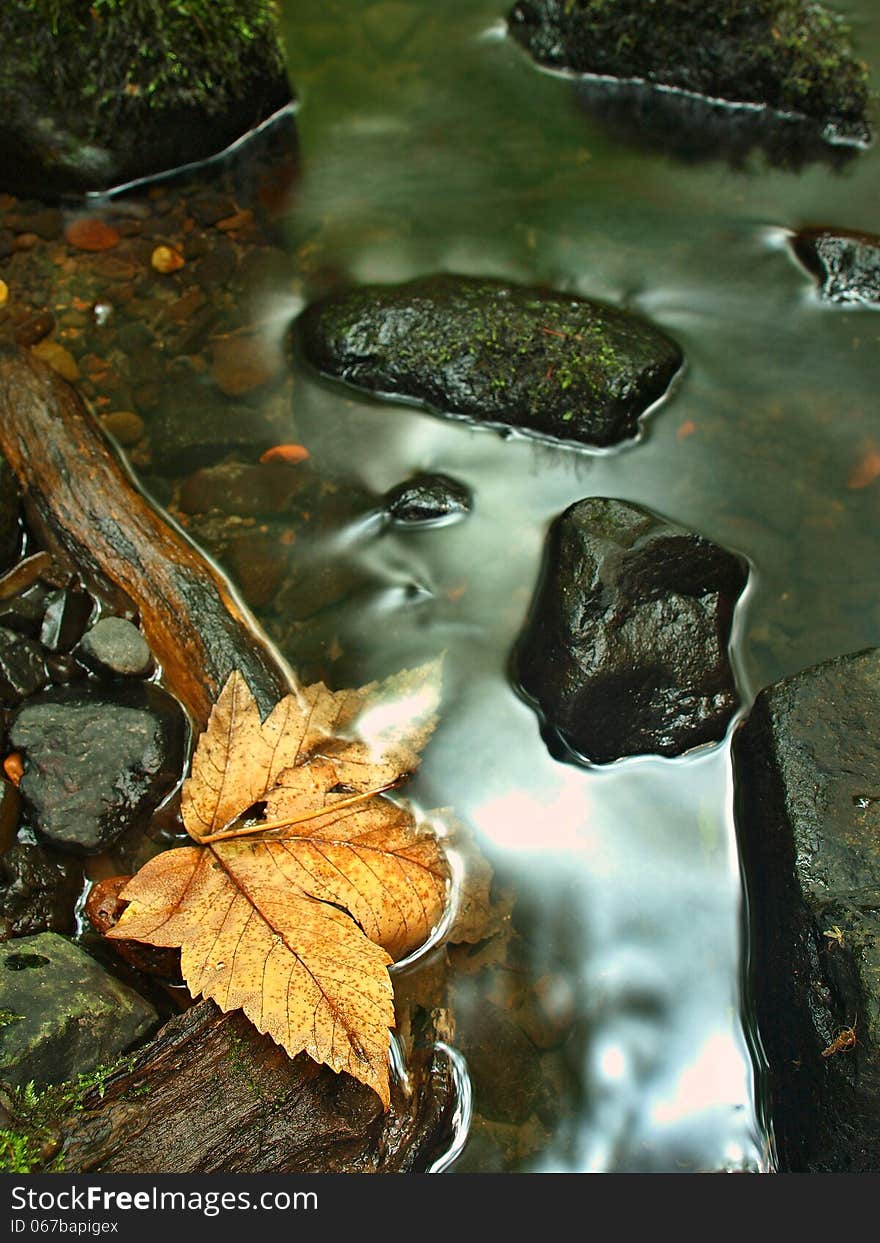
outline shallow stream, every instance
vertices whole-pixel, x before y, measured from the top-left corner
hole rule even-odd
[[[408,794],[423,808],[447,807],[470,828],[495,871],[502,934],[452,956],[451,1007],[473,1094],[447,1167],[455,1171],[772,1171],[775,1162],[759,1038],[751,1023],[744,957],[747,923],[732,813],[732,778],[727,744],[673,760],[639,758],[596,769],[551,756],[536,717],[509,680],[510,657],[535,587],[549,521],[582,496],[616,496],[648,507],[748,557],[751,583],[737,613],[733,654],[745,709],[761,686],[816,662],[879,642],[880,574],[875,535],[880,501],[880,430],[875,419],[880,321],[872,311],[828,308],[788,250],[785,232],[804,224],[878,230],[880,150],[827,152],[832,159],[776,168],[736,124],[736,152],[724,152],[724,124],[709,141],[643,130],[640,142],[571,80],[540,71],[505,34],[499,0],[290,0],[284,6],[291,72],[298,94],[299,170],[281,219],[298,284],[266,302],[265,332],[280,338],[305,302],[346,281],[397,281],[443,269],[541,284],[625,306],[649,317],[682,344],[688,363],[669,398],[646,418],[639,441],[608,453],[565,447],[454,422],[327,384],[295,357],[292,402],[278,423],[282,441],[308,446],[311,467],[334,485],[323,515],[286,536],[301,573],[336,577],[336,588],[288,624],[275,602],[257,610],[294,667],[339,686],[358,685],[445,653],[442,722]],[[475,509],[465,522],[410,531],[379,520],[377,497],[418,470],[448,474],[472,489]],[[870,0],[848,0],[861,54],[880,74],[880,14]]]

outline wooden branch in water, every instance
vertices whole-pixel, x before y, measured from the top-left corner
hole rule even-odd
[[[101,1098],[86,1099],[82,1109],[63,1122],[57,1134],[65,1172],[135,1173],[395,1173],[424,1171],[448,1146],[453,1102],[445,1055],[422,1049],[411,1059],[409,1097],[394,1085],[390,1112],[386,1115],[376,1094],[347,1075],[337,1075],[303,1055],[293,1060],[267,1037],[259,1034],[241,1014],[223,1015],[212,1001],[205,1001],[166,1024],[129,1070],[108,1080]]]
[[[20,482],[29,514],[52,552],[74,564],[95,595],[113,598],[121,590],[137,608],[146,638],[161,666],[166,683],[189,711],[198,729],[205,727],[212,706],[230,673],[237,667],[244,674],[264,714],[295,685],[292,672],[273,649],[227,579],[146,499],[74,389],[46,366],[23,351],[0,352],[0,450]]]
[[[436,1034],[428,1017],[420,1046],[408,1061],[408,1092],[394,1085],[388,1114],[370,1088],[301,1056],[293,1060],[238,1013],[224,1014],[207,1000],[167,1023],[139,1053],[133,1069],[109,1080],[102,1099],[94,1094],[81,1111],[58,1124],[65,1170],[115,1172],[402,1172],[424,1170],[448,1143],[455,1092],[446,1056],[432,1051]],[[212,705],[233,669],[241,669],[264,713],[293,688],[293,674],[277,656],[226,578],[144,497],[74,390],[46,367],[23,352],[0,352],[0,450],[19,480],[31,516],[49,550],[74,568],[99,597],[125,596],[136,606],[147,641],[161,664],[166,685],[188,709],[198,729],[205,727]]]

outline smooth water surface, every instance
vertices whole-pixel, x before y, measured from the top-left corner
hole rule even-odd
[[[595,454],[455,423],[328,385],[297,363],[290,435],[308,446],[317,470],[376,496],[418,470],[442,471],[472,487],[476,509],[464,523],[415,533],[368,519],[327,523],[321,539],[297,543],[297,557],[356,567],[358,587],[299,627],[284,652],[294,664],[318,665],[332,650],[334,682],[355,685],[446,652],[443,720],[410,793],[424,807],[449,806],[474,832],[512,909],[516,960],[453,976],[455,1028],[473,1079],[475,1120],[455,1170],[643,1171],[773,1169],[772,1139],[764,1105],[760,1052],[742,993],[742,906],[727,746],[668,762],[645,757],[594,770],[552,759],[533,713],[509,683],[509,658],[535,586],[547,525],[566,506],[587,495],[611,495],[646,505],[746,555],[755,568],[738,618],[734,654],[745,705],[762,685],[814,662],[879,642],[880,568],[875,536],[880,488],[859,465],[880,447],[876,412],[879,319],[871,311],[823,307],[785,245],[785,231],[805,223],[880,230],[880,150],[859,152],[839,170],[819,161],[798,169],[770,167],[759,151],[730,163],[717,143],[687,159],[626,139],[620,125],[599,118],[572,81],[540,71],[505,34],[499,0],[292,0],[284,6],[292,76],[297,88],[302,171],[285,223],[307,300],[345,281],[397,281],[439,270],[507,277],[608,300],[646,314],[682,343],[688,367],[669,400],[647,419],[640,443]],[[508,1103],[503,1082],[524,1076],[521,1040],[504,1041],[514,985],[517,997],[542,989],[566,1023],[563,1042],[538,1056],[540,1085],[530,1099]],[[861,53],[880,72],[880,15],[869,0],[850,0]],[[480,1054],[481,1033],[496,1052]]]

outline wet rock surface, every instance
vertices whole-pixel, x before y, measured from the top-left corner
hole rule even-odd
[[[88,853],[100,852],[132,826],[142,826],[181,776],[186,722],[175,699],[152,684],[113,685],[83,684],[56,688],[30,699],[17,714],[10,729],[11,744],[25,755],[25,773],[20,784],[27,822],[45,840],[60,847]]]
[[[802,1171],[875,1172],[880,1162],[880,862],[880,650],[874,649],[834,659],[763,690],[734,742],[738,827],[750,898],[753,974],[761,1038],[770,1063],[775,1132],[783,1169]]]
[[[449,476],[438,474],[419,474],[389,490],[383,499],[385,511],[395,524],[403,526],[427,526],[442,525],[464,518],[471,510],[473,503],[472,494],[466,486]]]
[[[792,240],[792,248],[796,256],[817,281],[820,298],[832,302],[879,304],[880,300],[880,237],[874,235],[826,229],[814,229],[800,231]]]
[[[0,15],[0,33],[6,54],[0,76],[0,160],[4,168],[4,188],[40,194],[44,199],[68,192],[104,188],[193,162],[217,152],[291,100],[272,5],[262,0],[210,3],[87,7],[63,0],[54,4],[7,4]]]
[[[42,689],[49,681],[49,675],[40,646],[15,631],[0,626],[0,706],[13,707],[29,696]]]
[[[515,659],[516,676],[527,695],[537,703],[549,728],[586,759],[601,763],[636,754],[678,755],[696,746],[721,740],[739,703],[728,652],[734,606],[747,581],[747,568],[740,558],[705,539],[636,506],[608,498],[591,498],[574,504],[555,521],[549,534],[543,573]]]
[[[854,53],[843,19],[822,6],[799,0],[726,0],[709,6],[696,0],[522,0],[509,13],[509,32],[541,64],[554,68],[624,79],[638,79],[727,101],[755,103],[813,118],[833,136],[863,140],[869,132],[866,118],[869,100],[867,70]]]
[[[683,358],[677,345],[649,323],[628,312],[571,295],[477,278],[440,275],[397,286],[366,286],[334,295],[311,306],[298,320],[296,329],[309,361],[323,373],[369,391],[406,398],[440,413],[591,445],[611,445],[636,434],[638,417],[665,393]]]
[[[0,572],[4,571],[15,561],[21,539],[19,523],[19,500],[17,487],[13,476],[4,458],[0,457]]]
[[[153,658],[146,640],[134,624],[122,618],[106,617],[99,621],[86,632],[77,652],[83,662],[97,672],[122,677],[138,677],[146,675],[152,667]]]
[[[12,845],[0,859],[0,915],[9,922],[9,936],[20,937],[47,931],[69,934],[75,932],[75,906],[83,887],[82,867],[77,860],[32,844],[20,842]]]
[[[82,950],[55,933],[48,932],[0,943],[0,1009],[16,1017],[0,1029],[0,1078],[20,1088],[33,1079],[37,1086],[61,1082],[89,1072],[119,1055],[155,1027],[158,1018],[152,1007],[136,993],[112,977]]]

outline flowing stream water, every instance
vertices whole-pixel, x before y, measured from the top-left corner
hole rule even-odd
[[[297,367],[294,427],[322,470],[376,494],[422,469],[450,474],[474,490],[474,513],[460,524],[414,533],[364,520],[333,527],[303,556],[346,559],[361,570],[360,587],[299,635],[311,658],[331,641],[339,645],[334,677],[355,684],[446,652],[443,719],[411,791],[422,806],[446,805],[472,827],[513,907],[519,943],[517,988],[548,987],[572,1018],[564,1044],[542,1058],[552,1088],[527,1115],[507,1109],[497,1082],[522,1073],[499,1042],[494,1057],[481,1054],[480,1029],[493,1009],[475,975],[456,986],[456,1017],[470,1060],[475,1120],[451,1169],[577,1171],[771,1170],[775,1164],[761,1053],[744,982],[745,912],[732,810],[732,778],[727,744],[673,760],[641,758],[592,769],[552,758],[536,718],[509,681],[509,660],[536,582],[548,522],[582,496],[612,495],[649,507],[745,555],[753,566],[750,587],[738,611],[733,654],[745,706],[763,685],[823,659],[877,643],[880,615],[876,529],[880,483],[863,486],[858,463],[880,448],[875,412],[880,321],[871,311],[823,306],[786,246],[786,231],[807,223],[877,229],[880,150],[855,152],[852,159],[777,168],[759,150],[728,157],[721,141],[673,150],[660,129],[638,138],[569,79],[540,71],[507,36],[498,0],[293,0],[284,7],[291,73],[297,88],[301,175],[286,221],[288,243],[301,261],[307,298],[340,281],[397,281],[439,270],[503,277],[597,297],[647,315],[682,343],[687,371],[635,444],[602,454],[502,435],[342,390]],[[880,14],[870,0],[846,3],[863,57],[880,70]]]
[[[449,984],[461,1097],[456,1144],[436,1168],[463,1171],[770,1171],[776,1166],[765,1069],[747,988],[747,913],[737,851],[729,742],[673,760],[644,757],[593,768],[552,755],[537,717],[512,684],[509,662],[537,581],[548,523],[567,506],[586,496],[614,496],[646,506],[746,556],[753,571],[737,613],[732,651],[744,712],[761,686],[824,659],[878,643],[880,558],[876,556],[880,444],[875,412],[880,321],[872,311],[824,306],[787,247],[787,232],[804,224],[878,229],[880,150],[825,149],[826,160],[796,159],[788,131],[784,167],[750,146],[754,114],[717,117],[714,130],[683,139],[664,117],[660,98],[645,102],[635,129],[609,94],[539,70],[506,34],[500,0],[288,0],[282,6],[297,105],[300,168],[281,223],[298,275],[298,293],[276,293],[260,313],[267,334],[281,340],[301,306],[342,282],[397,281],[442,270],[540,284],[624,306],[649,317],[682,344],[688,363],[667,400],[646,418],[639,441],[602,453],[500,433],[352,392],[318,378],[297,356],[283,439],[307,445],[316,472],[334,483],[320,518],[288,533],[302,573],[338,578],[338,589],[287,626],[274,601],[259,611],[286,658],[303,673],[352,687],[445,654],[441,723],[407,792],[421,808],[447,807],[469,828],[494,871],[501,933],[470,949],[453,949]],[[420,470],[448,474],[473,490],[474,510],[463,522],[414,531],[380,520],[376,497]],[[880,14],[870,0],[848,0],[860,52],[880,73]],[[433,970],[436,951],[397,971],[399,978]]]

